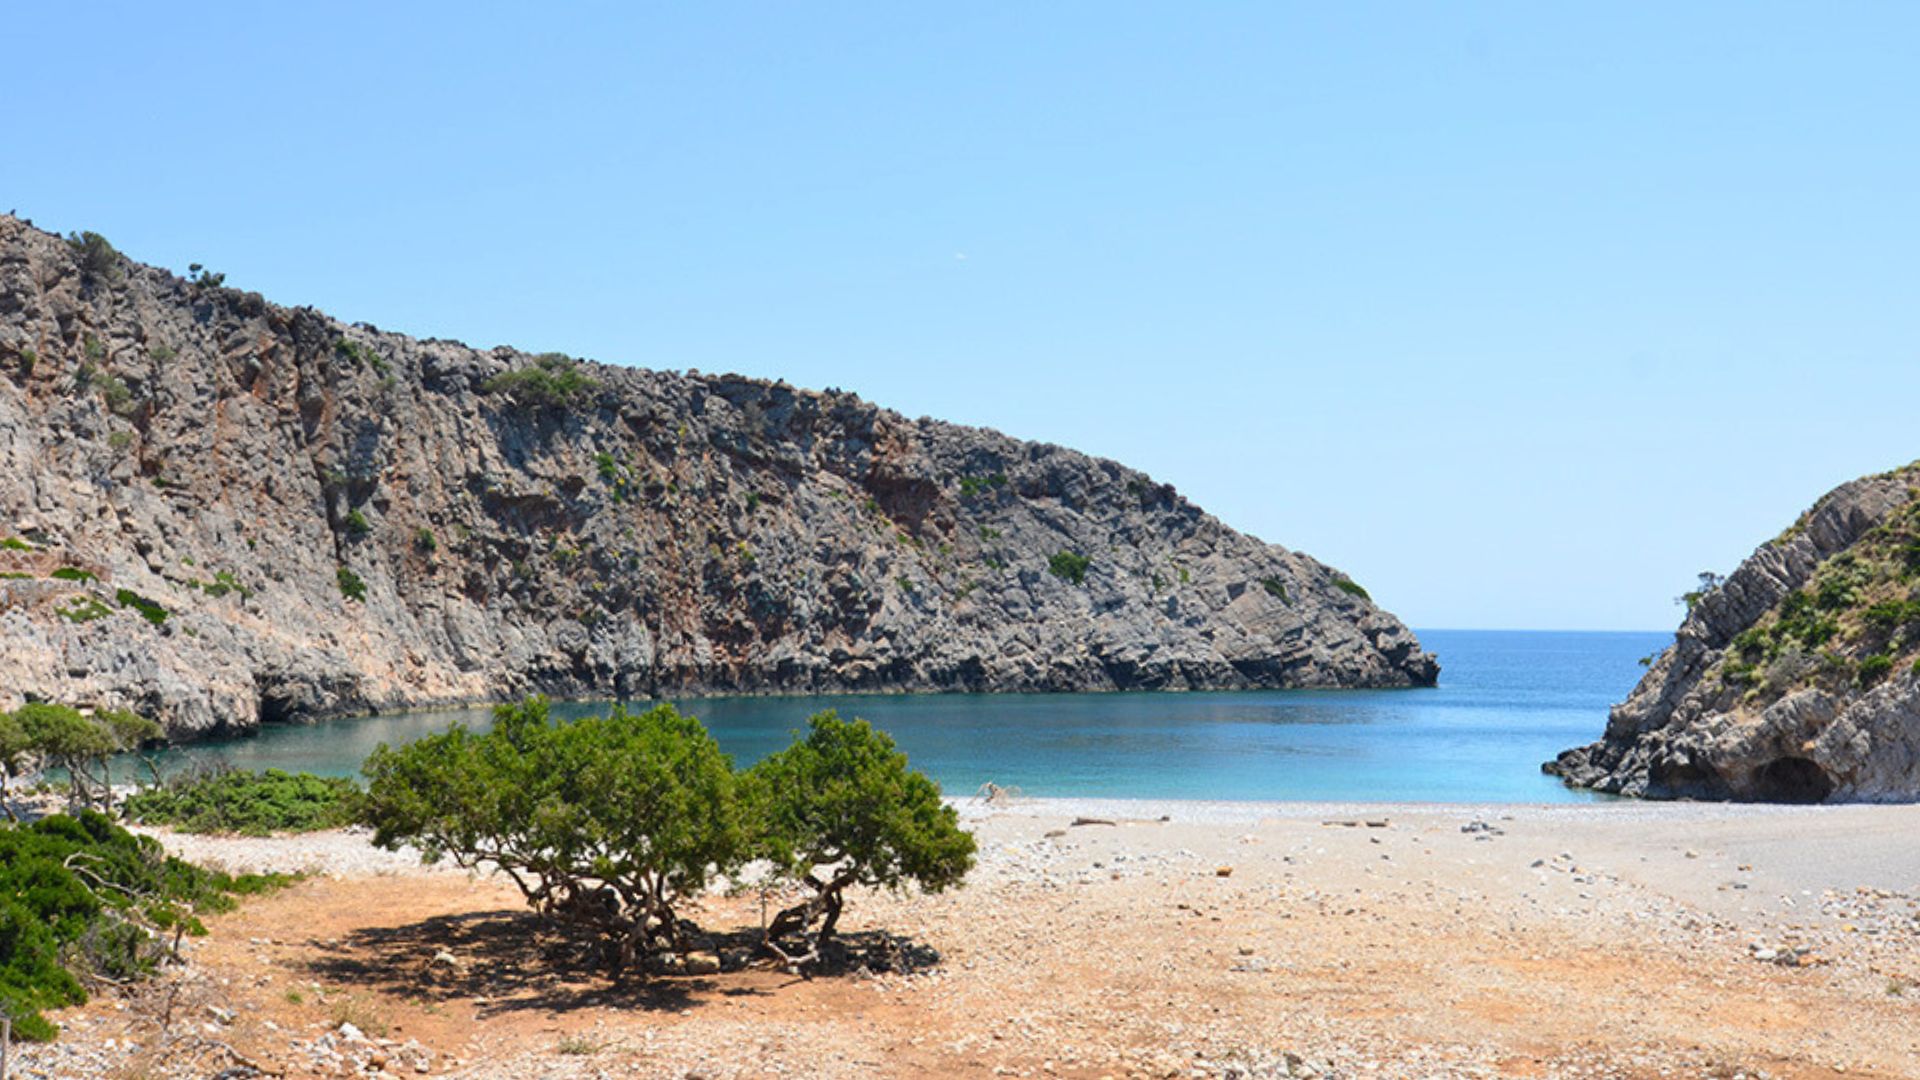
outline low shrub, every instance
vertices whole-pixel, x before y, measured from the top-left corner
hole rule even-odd
[[[1265,591],[1270,595],[1284,603],[1290,604],[1290,598],[1283,582],[1276,576],[1269,576],[1261,579],[1260,583]]]
[[[342,566],[337,569],[337,584],[342,597],[348,600],[364,602],[366,597],[366,586],[363,579],[348,567]]]
[[[63,605],[55,608],[56,614],[72,623],[82,624],[98,620],[111,614],[111,609],[95,597],[82,595],[73,597]]]
[[[103,235],[89,231],[68,234],[67,243],[79,266],[83,279],[89,283],[105,282],[111,284],[119,282],[123,277],[122,256]]]
[[[364,536],[372,531],[372,527],[368,519],[360,509],[355,508],[348,511],[344,519],[344,525],[347,531],[351,536],[358,537]]]
[[[53,579],[76,582],[92,582],[97,580],[97,576],[93,572],[80,568],[68,566],[63,566],[52,571],[49,577]]]
[[[1066,550],[1062,550],[1049,558],[1048,569],[1050,573],[1057,577],[1077,585],[1083,584],[1091,562],[1089,556]]]
[[[351,780],[271,769],[259,773],[235,771],[183,775],[130,797],[122,806],[129,819],[145,823],[170,825],[191,833],[222,833],[263,836],[278,832],[305,832],[342,827],[354,821],[360,791]]]
[[[1867,656],[1861,661],[1855,677],[1862,688],[1872,686],[1891,671],[1895,663],[1888,654],[1880,653]]]
[[[500,373],[485,380],[481,386],[485,393],[505,397],[523,406],[553,408],[572,404],[598,390],[598,382],[580,370],[578,361],[559,353],[546,353],[535,357],[532,366]]]
[[[144,618],[155,626],[163,625],[171,614],[163,605],[123,587],[116,592],[116,601],[121,607],[134,609]]]
[[[87,811],[77,816],[55,815],[28,826],[0,826],[0,1008],[13,1017],[15,1036],[40,1042],[56,1037],[57,1029],[40,1011],[85,1002],[84,978],[99,977],[122,982],[146,976],[177,957],[180,939],[206,933],[198,915],[232,909],[236,896],[262,892],[291,880],[278,875],[236,877],[203,869],[166,855],[157,841],[129,833],[98,812]]]
[[[1363,600],[1370,600],[1370,595],[1367,590],[1349,578],[1339,577],[1334,580],[1335,587],[1347,594]]]

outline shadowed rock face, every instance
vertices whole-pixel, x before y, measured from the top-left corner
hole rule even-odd
[[[882,410],[851,396],[729,376],[682,375],[548,359],[548,394],[489,380],[541,364],[535,356],[391,335],[113,258],[90,273],[64,240],[0,216],[0,538],[0,662],[0,708],[28,697],[141,708],[183,737],[380,709],[524,694],[642,697],[665,693],[1431,686],[1438,667],[1404,626],[1315,559],[1236,533],[1142,473],[1067,450]]]
[[[1613,707],[1602,741],[1565,752],[1542,768],[1575,786],[1650,798],[1697,798],[1792,802],[1913,800],[1920,797],[1920,512],[1920,467],[1849,482],[1826,495],[1782,536],[1761,547],[1724,582],[1695,603],[1674,638],[1625,702]]]

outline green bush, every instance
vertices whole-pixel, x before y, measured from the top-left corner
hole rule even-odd
[[[1083,584],[1091,562],[1088,556],[1063,549],[1049,558],[1048,568],[1050,573],[1057,577],[1077,585]]]
[[[1284,603],[1290,604],[1290,598],[1283,582],[1277,576],[1269,576],[1261,579],[1260,583],[1265,591],[1270,595]]]
[[[811,717],[806,738],[756,764],[742,777],[742,798],[754,856],[769,861],[779,873],[810,888],[807,900],[776,915],[767,932],[774,939],[806,933],[818,924],[817,944],[831,938],[844,906],[844,891],[851,885],[896,889],[911,883],[934,893],[959,883],[974,863],[975,839],[959,827],[956,811],[943,802],[937,784],[911,768],[890,737],[860,720],[844,721],[830,710]]]
[[[676,904],[703,889],[711,872],[730,870],[741,862],[742,840],[729,761],[699,722],[664,704],[641,714],[617,708],[607,716],[553,724],[544,698],[496,709],[494,728],[480,736],[459,725],[396,750],[381,745],[363,766],[369,781],[363,812],[378,844],[389,848],[411,842],[431,861],[446,857],[467,868],[488,862],[504,871],[542,915],[591,927],[605,937],[616,973],[664,949],[681,949],[684,939]]]
[[[356,366],[370,367],[378,374],[385,376],[391,373],[391,364],[376,351],[370,347],[342,338],[335,343],[335,351],[352,361]]]
[[[116,601],[122,608],[132,608],[153,625],[159,626],[165,623],[171,613],[162,605],[123,587],[116,592]]]
[[[1346,577],[1339,577],[1334,580],[1334,585],[1343,592],[1363,600],[1371,600],[1368,591],[1357,583]]]
[[[122,806],[129,819],[145,823],[171,825],[191,833],[232,833],[261,837],[276,832],[305,832],[342,827],[354,821],[360,792],[353,781],[271,769],[261,773],[230,771],[180,776],[161,786],[137,793]]]
[[[598,390],[599,383],[579,369],[579,362],[562,354],[546,353],[534,358],[532,366],[500,373],[485,380],[481,386],[485,393],[506,397],[523,406],[555,408],[572,404]]]
[[[997,472],[983,477],[964,475],[959,479],[959,486],[963,498],[969,498],[1003,486],[1008,482],[1004,474]]]
[[[235,576],[229,571],[222,570],[215,573],[213,582],[194,581],[187,583],[189,588],[197,588],[210,598],[219,599],[231,593],[237,593],[245,600],[253,595],[252,590],[240,584]]]
[[[438,543],[435,533],[429,528],[423,526],[416,530],[414,541],[416,548],[426,553],[432,553],[437,549]]]
[[[92,582],[97,580],[97,576],[90,571],[70,566],[63,566],[52,571],[49,577],[53,579],[77,582]]]
[[[107,617],[112,612],[104,603],[92,596],[74,596],[66,604],[55,609],[56,614],[72,623],[83,624]]]
[[[342,566],[337,569],[337,584],[342,597],[348,600],[364,602],[366,597],[366,586],[363,579],[348,567]]]
[[[87,231],[69,234],[67,242],[80,268],[84,280],[90,283],[103,282],[111,284],[118,283],[124,276],[121,255],[105,237],[95,232]]]
[[[369,521],[360,509],[355,508],[348,511],[344,519],[344,525],[350,536],[361,537],[366,535],[372,531],[372,527]]]
[[[1894,662],[1890,656],[1882,653],[1867,656],[1861,661],[1856,676],[1859,685],[1863,687],[1872,686],[1892,670]]]
[[[52,1040],[58,1031],[39,1011],[85,1002],[82,977],[100,976],[120,983],[147,975],[177,957],[181,937],[206,933],[198,915],[232,909],[235,896],[264,891],[290,880],[278,875],[237,877],[205,870],[166,855],[156,840],[126,832],[95,811],[75,817],[56,815],[27,826],[0,827],[0,1008],[14,1018],[14,1035],[31,1040]]]

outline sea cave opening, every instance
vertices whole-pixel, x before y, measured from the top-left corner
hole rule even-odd
[[[1752,797],[1763,800],[1793,803],[1816,803],[1824,801],[1833,791],[1836,783],[1817,763],[1803,757],[1790,756],[1776,759],[1759,768],[1754,774]]]

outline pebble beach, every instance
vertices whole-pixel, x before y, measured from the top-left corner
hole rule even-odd
[[[540,950],[555,947],[504,882],[375,848],[356,830],[263,839],[159,835],[178,854],[237,870],[304,870],[312,877],[212,920],[185,967],[130,997],[109,992],[60,1016],[67,1035],[17,1054],[16,1076],[228,1076],[703,1077],[810,1076],[1240,1077],[1320,1076],[1899,1077],[1920,1074],[1920,953],[1920,807],[1609,803],[1540,807],[1025,799],[955,801],[980,843],[980,863],[964,887],[941,894],[861,895],[849,908],[847,928],[913,944],[921,961],[901,969],[806,979],[759,965],[613,987],[589,972],[541,969]],[[722,889],[702,899],[692,917],[709,929],[754,925],[756,896]],[[157,1029],[151,998],[171,991],[176,1018]]]

